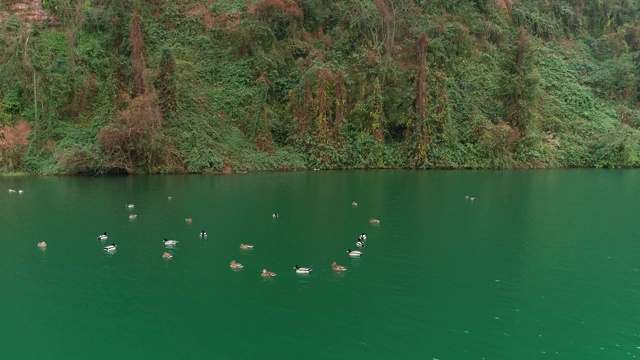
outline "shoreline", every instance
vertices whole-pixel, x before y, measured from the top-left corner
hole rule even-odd
[[[388,171],[392,170],[419,171],[523,171],[546,170],[565,170],[580,169],[609,170],[638,169],[638,167],[629,166],[625,167],[617,167],[613,168],[605,167],[586,166],[584,167],[520,167],[499,169],[491,168],[480,168],[462,167],[458,168],[450,167],[426,168],[422,169],[408,168],[351,168],[321,169],[316,168],[300,169],[272,170],[262,170],[250,171],[246,170],[238,171],[214,171],[174,173],[125,174],[99,174],[95,175],[77,174],[50,174],[19,172],[10,172],[6,173],[0,172],[0,177],[44,176],[45,177],[53,176],[64,177],[109,177],[132,176],[183,175],[223,175],[246,174],[271,173],[304,172],[327,171]]]

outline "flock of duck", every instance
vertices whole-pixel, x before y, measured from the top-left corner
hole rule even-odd
[[[314,269],[307,267],[300,267],[296,264],[293,268],[297,274],[310,274]],[[367,237],[365,233],[361,233],[358,237],[355,245],[360,248],[364,248]],[[174,248],[179,242],[178,240],[168,239],[164,238],[163,242],[164,246],[169,249]],[[116,252],[117,248],[117,244],[113,243],[103,247],[104,251],[111,254]],[[351,257],[361,257],[364,252],[357,250],[351,250],[350,248],[345,252]],[[331,265],[333,270],[338,272],[347,271],[346,267],[337,264],[334,261]],[[236,270],[242,269],[245,266],[233,260],[230,263],[230,268]],[[274,272],[263,269],[261,273],[262,277],[274,277],[278,275]],[[97,236],[97,240],[102,242],[108,240],[107,232]],[[252,250],[255,246],[248,244],[240,244],[240,249],[245,250]],[[170,252],[165,251],[162,256],[165,259],[170,259],[174,257]],[[37,243],[38,248],[44,249],[48,246],[45,241]],[[199,233],[199,237],[203,239],[208,237],[207,233],[204,230]],[[130,210],[135,208],[135,204],[126,204],[126,208]],[[371,219],[370,224],[378,224],[381,222],[377,219]],[[130,214],[128,219],[137,219],[137,214]],[[273,213],[271,217],[275,219],[280,217],[278,213]],[[188,218],[184,221],[191,224],[192,218]],[[357,206],[357,202],[352,202],[352,206]],[[10,194],[17,190],[9,189]],[[167,200],[171,201],[173,197],[169,196]],[[19,190],[18,193],[22,194],[24,190]]]
[[[311,273],[314,269],[307,267],[300,267],[296,264],[293,268],[297,274],[307,274]],[[365,247],[366,235],[367,234],[363,233],[358,237],[356,244],[359,247]],[[339,272],[345,271],[348,269],[346,267],[339,265],[335,262],[331,264],[333,270]],[[359,257],[364,254],[360,251],[348,249],[347,254],[352,257]],[[273,272],[263,269],[262,274],[263,277],[275,277],[277,274]],[[243,265],[236,262],[233,259],[230,264],[231,268],[235,269],[239,269],[243,267]],[[250,247],[253,248],[253,246]]]

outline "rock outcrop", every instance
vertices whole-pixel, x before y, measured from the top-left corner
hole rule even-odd
[[[16,16],[28,24],[38,23],[45,24],[57,24],[57,17],[46,12],[42,5],[42,0],[2,0],[8,2],[0,6],[0,26],[13,16]]]

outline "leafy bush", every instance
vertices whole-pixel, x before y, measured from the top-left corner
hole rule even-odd
[[[7,114],[11,114],[15,115],[21,112],[23,108],[22,97],[20,93],[20,88],[15,88],[6,92],[2,99],[0,110]]]

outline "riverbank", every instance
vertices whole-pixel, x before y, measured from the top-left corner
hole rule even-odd
[[[585,167],[608,168],[640,166],[640,77],[637,70],[640,48],[640,11],[632,1],[610,6],[596,1],[577,7],[506,1],[445,2],[434,4],[402,2],[402,6],[382,0],[371,3],[252,1],[248,3],[225,0],[209,4],[163,0],[151,2],[58,2],[33,0],[21,5],[0,4],[0,166],[0,171],[53,175],[148,174],[277,171],[296,169],[496,169]],[[44,16],[29,17],[35,8]]]

